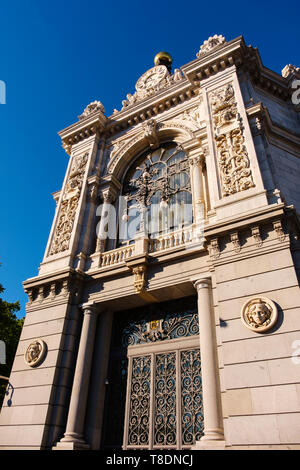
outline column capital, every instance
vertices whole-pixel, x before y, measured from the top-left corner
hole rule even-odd
[[[205,163],[205,155],[202,153],[196,153],[198,154],[190,155],[188,159],[188,160],[191,166],[198,166],[202,168],[204,168],[203,167]]]
[[[200,278],[192,281],[195,288],[198,291],[205,288],[207,289],[211,287],[211,278],[207,276],[206,277]]]
[[[94,301],[93,302],[89,302],[81,304],[80,307],[84,315],[85,314],[98,314],[97,305]]]

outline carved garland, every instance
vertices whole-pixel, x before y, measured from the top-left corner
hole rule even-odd
[[[227,196],[250,188],[255,186],[250,165],[249,157],[245,146],[245,142],[237,109],[237,105],[232,84],[228,84],[210,93],[209,94],[215,131],[215,138],[218,154],[218,161],[220,173],[222,195]]]
[[[49,255],[53,255],[65,251],[69,248],[69,244],[79,200],[82,186],[85,169],[88,158],[88,153],[82,154],[84,155],[74,157],[69,177],[67,182],[61,204],[60,211]]]

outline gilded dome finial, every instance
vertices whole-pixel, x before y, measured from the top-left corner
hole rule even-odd
[[[154,59],[154,62],[155,66],[160,65],[165,65],[170,73],[172,65],[172,57],[169,53],[162,51],[158,53],[157,53]]]

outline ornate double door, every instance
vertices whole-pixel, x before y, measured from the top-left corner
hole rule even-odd
[[[108,417],[105,433],[108,440],[119,434],[119,439],[123,438],[122,449],[179,449],[190,448],[203,434],[202,384],[201,377],[201,362],[199,346],[198,314],[193,298],[184,301],[164,303],[146,310],[142,309],[133,316],[134,321],[123,312],[115,320],[115,347],[121,340],[122,349],[112,348],[111,375],[112,381],[107,403]]]
[[[129,361],[123,449],[137,448],[152,449],[172,448],[177,449],[188,447],[201,438],[203,420],[202,407],[201,366],[199,346],[192,341],[178,342],[174,340],[165,349],[160,345],[153,345],[139,352],[133,348],[129,350]]]

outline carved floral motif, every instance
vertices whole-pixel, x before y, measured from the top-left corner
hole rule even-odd
[[[253,180],[248,155],[244,145],[244,138],[241,129],[234,129],[225,134],[222,134],[216,138],[216,143],[219,156],[218,162],[221,176],[222,190],[223,196],[225,196],[245,190],[255,186]]]
[[[218,161],[221,181],[222,195],[225,196],[245,190],[255,186],[253,179],[248,155],[245,144],[245,141],[239,118],[234,91],[232,84],[228,84],[210,93],[210,100],[213,120],[215,128],[215,138],[218,154]]]
[[[234,90],[232,84],[229,84],[224,87],[218,89],[210,94],[210,100],[212,109],[213,119],[216,128],[226,125],[232,122],[238,118],[237,105],[235,99]]]

